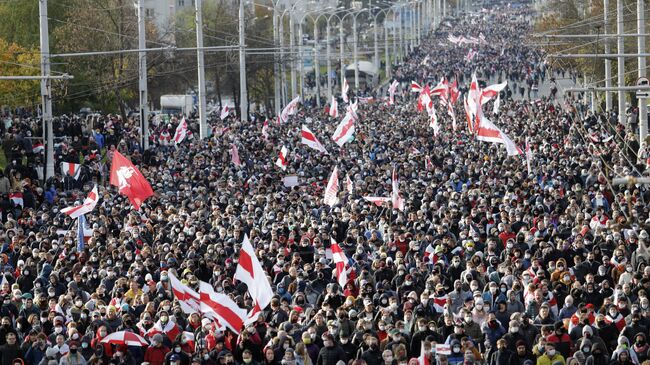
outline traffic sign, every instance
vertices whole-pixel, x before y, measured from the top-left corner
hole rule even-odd
[[[650,91],[637,91],[636,93],[636,97],[639,98],[650,98]]]
[[[639,86],[646,85],[650,85],[649,79],[646,77],[639,77],[637,80],[636,85]]]

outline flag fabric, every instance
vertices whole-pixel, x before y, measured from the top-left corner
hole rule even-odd
[[[415,92],[419,93],[423,90],[421,86],[416,82],[415,81],[411,81],[411,92]]]
[[[421,153],[415,146],[412,146],[409,151],[412,154],[417,155]]]
[[[472,115],[473,115],[470,109],[468,101],[468,96],[466,95],[463,99],[464,108],[466,117],[467,124],[467,128],[469,133],[474,133],[474,126],[473,119]]]
[[[477,52],[470,48],[466,56],[466,60],[469,62],[471,62],[477,54]]]
[[[127,196],[134,208],[138,211],[142,204],[146,199],[154,194],[150,184],[138,169],[125,157],[118,152],[114,150],[112,161],[110,176],[110,184],[117,187],[120,194]]]
[[[349,104],[346,108],[346,113],[349,113],[356,121],[358,118],[357,112],[358,108],[358,100],[355,99],[355,102],[349,103]]]
[[[175,145],[179,144],[186,138],[188,130],[188,126],[185,118],[183,117],[181,121],[177,127],[175,131],[174,140]]]
[[[404,210],[404,202],[403,198],[399,195],[398,181],[396,173],[396,169],[394,166],[392,174],[392,189],[391,200],[393,208],[402,211]]]
[[[200,295],[194,290],[188,286],[184,284],[174,275],[170,272],[168,275],[171,286],[172,291],[175,297],[178,301],[183,312],[187,314],[200,313]]]
[[[338,103],[335,97],[333,95],[329,110],[329,116],[333,118],[337,118],[339,114],[338,111]]]
[[[346,77],[343,79],[342,90],[342,98],[345,103],[348,103],[349,101],[348,93],[349,89],[349,85]]]
[[[15,206],[19,206],[24,207],[24,201],[22,192],[13,192],[8,194],[9,199],[12,201]]]
[[[275,164],[283,170],[287,170],[286,169],[288,165],[287,157],[288,155],[288,151],[287,149],[284,145],[281,149],[279,156]]]
[[[36,143],[38,144],[34,144],[32,148],[32,152],[35,154],[43,153],[44,149],[44,145],[41,143]]]
[[[263,124],[262,130],[262,134],[265,140],[268,140],[268,133],[269,123],[268,119],[266,119]]]
[[[85,217],[83,214],[78,217],[77,222],[77,252],[81,252],[84,250],[85,244],[85,234],[84,236],[86,223]]]
[[[245,235],[241,246],[238,265],[234,274],[234,278],[246,284],[250,295],[253,300],[254,306],[247,315],[246,324],[254,322],[258,318],[260,314],[269,304],[273,296],[273,291],[262,266],[256,255],[247,235]]]
[[[494,114],[498,114],[498,112],[500,105],[500,101],[501,101],[500,97],[500,93],[498,94],[493,106],[493,112]]]
[[[69,216],[74,219],[81,216],[94,210],[99,198],[97,185],[95,183],[95,186],[84,200],[82,204],[77,206],[68,207],[61,209],[61,212]]]
[[[231,146],[231,162],[237,167],[243,166],[242,165],[236,144],[232,143]]]
[[[221,110],[220,113],[220,119],[223,120],[227,118],[230,113],[230,110],[227,105],[224,105]]]
[[[348,260],[345,254],[338,244],[331,238],[331,243],[332,259],[336,266],[334,274],[337,279],[339,285],[344,288],[348,281],[348,278],[346,266],[348,264]]]
[[[532,173],[531,164],[533,156],[532,150],[531,150],[529,142],[529,138],[527,136],[526,141],[526,146],[525,144],[526,153],[526,157],[527,171],[529,175]]]
[[[481,100],[481,104],[484,104],[493,98],[499,96],[500,92],[507,86],[507,81],[503,82],[504,83],[490,85],[481,90],[480,89]]]
[[[476,133],[477,139],[482,141],[496,143],[504,144],[507,152],[509,156],[521,154],[521,151],[511,139],[495,125],[485,117],[482,117],[478,126]]]
[[[339,147],[341,147],[347,142],[351,140],[355,132],[355,119],[349,111],[343,119],[339,124],[336,129],[332,137],[332,138]]]
[[[338,200],[339,183],[338,170],[336,166],[335,166],[333,171],[329,178],[327,186],[325,190],[324,198],[323,203],[331,207],[332,207],[338,203],[339,199]]]
[[[434,132],[434,136],[439,136],[440,132],[440,127],[438,122],[438,118],[434,110],[430,117],[430,127],[432,128]]]
[[[352,195],[353,191],[353,183],[349,175],[350,174],[346,174],[346,185],[347,191],[349,195]]]
[[[279,117],[279,122],[287,122],[290,115],[292,115],[296,114],[300,100],[300,96],[296,96],[293,100],[289,102],[281,112],[280,116]]]
[[[309,130],[307,126],[302,125],[301,136],[301,143],[305,144],[311,148],[324,153],[328,153],[324,146],[322,145],[313,133]]]
[[[363,199],[376,205],[377,206],[381,206],[383,203],[392,201],[391,200],[391,198],[385,197],[378,197],[365,196]]]
[[[418,358],[418,365],[430,365],[429,357],[428,354],[432,351],[427,352],[425,349],[424,345],[425,341],[423,340],[421,340],[421,346],[420,355]]]
[[[398,85],[399,87],[399,82],[396,80],[394,80],[391,84],[388,89],[389,93],[389,100],[388,104],[391,105],[395,104],[394,103],[394,97],[397,87]]]
[[[246,310],[241,308],[227,295],[215,292],[212,286],[206,282],[200,281],[200,304],[201,312],[210,318],[214,318],[237,334],[239,334],[244,325],[247,315]]]
[[[433,302],[434,307],[438,313],[443,313],[444,311],[444,305],[447,304],[449,298],[447,294],[443,295],[445,296],[439,297],[434,297]]]
[[[150,330],[146,334],[149,339],[152,339],[154,335],[159,334],[166,335],[171,342],[175,341],[177,336],[181,333],[181,330],[176,323],[170,320],[165,324],[163,325],[159,319]]]
[[[64,175],[68,175],[72,177],[76,180],[80,177],[81,168],[81,164],[72,163],[66,162],[62,162],[61,164],[62,174]]]
[[[433,165],[431,160],[429,156],[426,156],[425,161],[425,169],[428,171],[433,171]]]

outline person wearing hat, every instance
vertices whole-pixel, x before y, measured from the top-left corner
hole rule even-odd
[[[554,324],[553,329],[553,333],[547,337],[547,343],[551,343],[555,344],[555,348],[566,360],[570,356],[573,346],[573,342],[570,337],[566,332],[563,321],[559,321]]]
[[[522,365],[526,362],[531,362],[529,363],[534,364],[536,360],[534,356],[530,350],[528,345],[527,345],[526,341],[520,340],[515,343],[515,356],[518,365]]]
[[[333,335],[326,331],[322,336],[323,346],[320,350],[317,358],[316,365],[336,365],[339,361],[343,361],[345,364],[349,360],[346,356],[343,350],[335,341]]]
[[[166,354],[170,352],[169,348],[163,345],[163,335],[157,332],[151,339],[151,343],[145,352],[144,357],[144,361],[149,363],[152,365],[164,365],[165,361]]]
[[[544,347],[544,353],[540,356],[537,359],[536,365],[566,365],[565,358],[555,349],[555,343],[547,342]]]
[[[87,363],[84,357],[78,352],[79,346],[79,342],[75,341],[68,342],[69,352],[61,358],[59,364],[62,365],[84,365]]]

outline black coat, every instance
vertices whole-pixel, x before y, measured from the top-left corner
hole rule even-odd
[[[339,361],[346,361],[346,356],[343,350],[340,346],[337,345],[330,347],[325,346],[321,349],[318,356],[316,365],[335,365]]]

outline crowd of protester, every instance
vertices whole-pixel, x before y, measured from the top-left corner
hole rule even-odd
[[[262,118],[244,124],[231,118],[210,121],[214,136],[204,140],[193,138],[174,147],[170,140],[177,122],[153,124],[152,148],[142,152],[137,123],[114,116],[60,119],[54,129],[62,140],[54,147],[58,162],[83,162],[84,172],[78,179],[60,175],[39,184],[41,154],[34,153],[30,135],[39,133],[33,121],[17,121],[5,127],[3,145],[8,164],[0,180],[2,217],[0,265],[0,358],[2,365],[28,364],[411,365],[639,365],[650,360],[649,329],[650,255],[648,189],[642,185],[612,186],[611,177],[642,174],[646,167],[633,129],[617,124],[615,114],[592,114],[570,99],[535,99],[524,89],[560,74],[545,65],[543,54],[525,45],[531,11],[502,7],[446,21],[393,71],[400,84],[394,106],[380,101],[359,105],[355,139],[340,148],[329,139],[339,122],[318,109],[301,109],[285,123],[270,121],[264,137]],[[435,84],[443,77],[457,80],[464,91],[474,71],[481,80],[499,78],[511,80],[497,116],[489,102],[483,109],[522,149],[528,139],[532,155],[529,172],[524,156],[508,157],[502,145],[478,141],[467,131],[461,100],[455,107],[458,126],[455,131],[445,108],[436,103],[442,129],[436,137],[409,88],[410,81]],[[200,280],[231,296],[241,308],[252,308],[245,284],[232,280],[244,235],[249,237],[274,289],[275,296],[258,320],[236,334],[197,314],[184,314],[170,288],[169,273],[196,289]],[[114,149],[129,157],[148,179],[156,193],[137,211],[105,181]],[[93,233],[79,252],[74,220],[58,211],[83,199],[97,181],[101,202],[85,217]],[[325,185],[334,165],[353,182],[353,193],[341,188],[339,204],[331,208],[322,203]],[[344,287],[338,286],[329,250],[331,238],[340,244],[354,272]],[[396,168],[406,209],[397,211],[389,202],[379,206],[364,200],[363,196],[390,196],[392,168]],[[486,37],[473,61],[466,61],[467,47],[445,42],[449,34]],[[133,331],[149,341],[146,347],[107,344],[101,341],[115,331]],[[327,155],[299,143],[301,124],[307,124],[329,151]],[[287,171],[274,165],[281,146],[289,148]],[[231,143],[237,146],[243,167],[232,164]],[[284,187],[283,177],[297,175],[299,186]],[[148,336],[154,326],[178,329]],[[22,192],[22,206],[8,198],[12,192]],[[529,99],[515,101],[508,95],[528,94]]]

